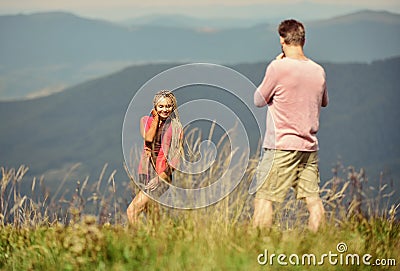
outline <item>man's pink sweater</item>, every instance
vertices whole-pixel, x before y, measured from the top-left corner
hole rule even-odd
[[[265,77],[260,85],[254,93],[254,104],[258,107],[262,107],[268,104],[267,117],[267,127],[264,139],[263,148],[286,150],[318,151],[318,141],[316,135],[319,128],[319,122],[320,108],[328,105],[328,93],[326,87],[326,76],[323,68],[312,60],[300,60],[288,58],[284,58],[280,60],[275,60],[270,63],[266,71]]]

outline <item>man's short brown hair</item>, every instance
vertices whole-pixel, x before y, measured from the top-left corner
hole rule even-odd
[[[291,20],[286,20],[281,22],[278,28],[279,35],[282,37],[287,45],[304,46],[305,40],[305,29],[303,24],[293,19],[289,19]]]

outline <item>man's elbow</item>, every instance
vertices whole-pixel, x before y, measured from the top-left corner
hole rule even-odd
[[[259,89],[257,89],[254,94],[253,101],[255,106],[258,107],[262,107],[266,105],[267,103],[263,95],[261,94]]]
[[[256,93],[254,96],[254,100],[253,101],[255,106],[258,107],[262,107],[266,105],[267,104],[264,98],[262,97],[260,97],[260,95]]]
[[[255,106],[261,108],[259,107],[263,107],[267,104],[264,102],[254,101],[254,104]]]

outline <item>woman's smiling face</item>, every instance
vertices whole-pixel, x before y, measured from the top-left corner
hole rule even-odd
[[[160,117],[162,119],[166,119],[169,117],[173,110],[173,103],[171,99],[169,98],[161,98],[158,102],[155,109],[156,109],[157,113]]]

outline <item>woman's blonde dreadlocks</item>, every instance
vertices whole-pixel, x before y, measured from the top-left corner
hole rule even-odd
[[[175,161],[180,160],[180,158],[183,154],[183,131],[181,122],[180,122],[176,97],[175,96],[172,91],[168,90],[159,90],[155,95],[153,99],[153,105],[156,106],[162,98],[168,98],[171,100],[173,108],[170,116],[169,117],[171,121],[172,130],[172,134],[171,143],[169,147],[169,151],[167,157],[168,161]]]

